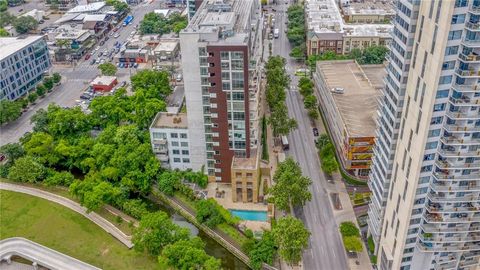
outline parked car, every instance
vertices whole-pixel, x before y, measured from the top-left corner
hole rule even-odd
[[[93,98],[93,94],[91,93],[83,93],[80,97],[80,99],[87,100]]]
[[[96,59],[92,59],[90,63],[92,65],[94,65],[96,63]]]
[[[122,84],[121,82],[120,87],[124,87],[127,83],[126,81],[122,81]]]
[[[124,67],[124,63],[119,63],[119,67],[122,68]]]
[[[95,49],[95,51],[98,51],[100,48],[98,45]]]
[[[100,65],[101,64],[105,63],[105,59],[101,59],[100,61]]]
[[[108,41],[109,39],[108,35],[107,37],[106,35],[104,41]]]
[[[125,63],[124,66],[126,68],[128,68],[129,67],[129,63]]]
[[[181,73],[179,73],[178,75],[177,73],[176,80],[178,82],[182,81],[183,77]]]
[[[139,64],[138,63],[134,63],[133,66],[134,68],[138,68]]]
[[[114,38],[118,38],[120,36],[119,33],[115,33],[113,36]]]
[[[90,52],[89,54],[88,52],[85,56],[85,60],[88,60],[91,56]]]
[[[101,46],[103,46],[105,43],[106,42],[102,40],[99,44]]]
[[[6,156],[2,154],[0,156],[0,162],[4,161],[6,158]]]
[[[315,137],[319,136],[319,132],[317,128],[313,128],[313,133]]]

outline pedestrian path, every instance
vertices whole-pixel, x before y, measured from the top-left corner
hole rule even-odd
[[[82,206],[78,203],[64,197],[42,190],[30,187],[23,186],[9,183],[0,182],[0,190],[5,190],[22,193],[41,198],[57,203],[70,209],[82,215],[90,220],[99,226],[129,248],[133,247],[131,240],[131,236],[125,234],[109,221],[94,212],[89,212],[86,208]]]

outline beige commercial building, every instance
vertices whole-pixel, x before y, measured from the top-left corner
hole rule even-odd
[[[375,121],[377,105],[377,98],[380,94],[384,72],[384,65],[366,66],[362,67],[352,60],[343,60],[341,61],[319,61],[314,76],[314,82],[319,94],[322,113],[328,125],[329,130],[341,158],[342,167],[354,175],[361,177],[367,177],[370,170],[371,160],[373,153],[375,130]],[[372,80],[364,73],[364,68],[369,70]]]
[[[404,100],[400,103],[392,103],[403,108],[392,119],[398,118],[399,130],[396,144],[392,145],[393,153],[392,172],[382,181],[377,179],[378,171],[373,176],[371,186],[375,188],[370,213],[369,230],[376,239],[377,265],[379,270],[396,269],[406,270],[441,269],[479,269],[480,245],[480,94],[479,90],[480,66],[480,3],[476,1],[417,1],[399,0],[397,13],[402,19],[395,23],[395,31],[398,35],[392,43],[386,82],[388,86],[379,111],[381,118],[388,115],[390,100]],[[378,158],[373,161],[381,163],[383,150],[378,149]],[[377,209],[375,201],[385,202],[383,209]],[[378,132],[382,132],[387,124],[379,123]],[[376,140],[383,141],[385,137],[379,134]],[[379,226],[375,213],[380,213]],[[385,189],[382,193],[380,183]]]

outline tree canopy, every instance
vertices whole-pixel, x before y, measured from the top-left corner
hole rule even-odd
[[[178,33],[187,26],[188,22],[186,16],[182,16],[181,14],[177,12],[169,15],[168,17],[164,17],[163,14],[158,14],[154,12],[146,13],[140,25],[140,32],[143,34],[159,34],[161,35],[172,32]]]
[[[172,222],[172,221],[165,212],[159,211],[154,213],[149,213],[142,216],[138,228],[135,229],[132,240],[135,250],[141,252],[145,251],[151,255],[155,255],[158,256],[162,251],[162,249],[169,245],[181,240],[189,240],[189,232],[187,228],[182,228]],[[171,247],[167,252],[171,251]]]
[[[127,3],[122,1],[116,0],[106,0],[106,5],[113,6],[115,10],[120,12],[124,11],[128,11],[130,9]]]
[[[285,160],[286,161],[280,163],[274,175],[273,179],[275,183],[272,188],[267,191],[272,196],[270,200],[280,209],[286,211],[290,211],[292,206],[299,206],[304,205],[307,201],[311,200],[311,194],[309,190],[309,187],[312,182],[309,178],[302,175],[301,169],[297,163],[290,157]]]
[[[264,231],[262,238],[253,245],[248,254],[251,262],[252,268],[257,270],[262,269],[262,263],[272,264],[275,257],[277,247],[273,235],[270,231]]]
[[[213,228],[217,225],[222,223],[226,221],[225,220],[221,212],[220,212],[218,203],[212,198],[204,200],[201,200],[197,202],[197,208],[196,219],[201,223],[203,223],[208,226]]]
[[[102,75],[109,76],[113,76],[115,75],[117,71],[117,67],[114,64],[110,63],[106,62],[108,63],[105,63],[98,65],[98,69],[101,71]]]
[[[301,259],[302,253],[304,249],[308,247],[308,240],[311,233],[306,229],[301,221],[295,218],[288,216],[290,217],[280,218],[274,226],[272,230],[273,237],[278,245],[278,250],[279,254],[287,263],[292,264],[297,264]]]
[[[17,119],[21,116],[22,112],[22,105],[20,102],[16,101],[12,101],[5,99],[4,99],[0,101],[0,125]]]
[[[204,250],[204,244],[199,237],[195,237],[187,240],[180,240],[172,244],[166,246],[163,250],[159,259],[159,260],[163,260],[169,265],[177,269],[194,269],[213,270],[217,270],[221,269],[221,264],[220,260],[206,254]]]
[[[13,21],[13,25],[17,33],[22,34],[24,34],[28,32],[37,28],[38,24],[38,22],[31,16],[22,16],[17,18]]]

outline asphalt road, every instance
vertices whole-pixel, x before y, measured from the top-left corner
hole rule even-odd
[[[280,34],[279,38],[274,40],[273,51],[275,55],[281,55],[287,59],[287,71],[292,79],[290,88],[287,93],[286,103],[289,110],[289,115],[297,120],[298,128],[290,133],[288,137],[290,145],[290,149],[286,155],[293,157],[300,165],[305,176],[310,177],[313,183],[310,188],[312,195],[312,200],[306,204],[303,208],[295,209],[295,215],[303,221],[311,232],[309,247],[303,254],[303,268],[307,270],[343,270],[348,269],[347,259],[335,220],[327,189],[329,184],[325,175],[321,170],[315,144],[312,130],[313,126],[304,107],[301,95],[297,89],[298,78],[294,74],[296,69],[302,65],[288,56],[291,49],[285,33],[285,22],[287,19],[286,12],[287,6],[283,0],[276,6],[275,27],[279,29]]]
[[[82,93],[93,78],[100,74],[97,65],[90,65],[90,59],[97,58],[98,52],[108,49],[113,48],[114,42],[118,40],[124,43],[134,29],[134,26],[138,24],[143,18],[145,14],[152,11],[154,6],[158,6],[160,0],[144,2],[136,6],[131,6],[132,10],[130,14],[134,15],[133,23],[125,27],[121,27],[119,31],[120,35],[117,39],[111,37],[89,60],[81,60],[72,67],[71,65],[65,65],[63,66],[57,65],[52,68],[52,73],[57,72],[61,74],[63,78],[60,86],[46,97],[37,101],[35,105],[31,106],[27,112],[23,113],[21,117],[15,121],[0,127],[0,145],[15,142],[27,132],[32,131],[32,126],[29,119],[34,115],[36,111],[42,108],[47,108],[50,103],[55,103],[63,107],[70,107],[74,106]],[[120,69],[119,67],[117,74],[119,81],[126,80],[130,75],[135,73],[137,69]]]

